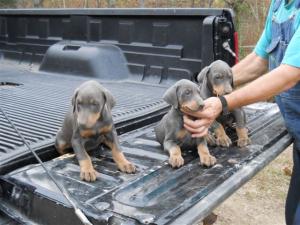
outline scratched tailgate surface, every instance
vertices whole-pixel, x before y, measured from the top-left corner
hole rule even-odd
[[[211,168],[204,168],[199,165],[199,159],[195,151],[188,149],[184,152],[185,164],[181,169],[173,169],[167,164],[168,157],[156,141],[153,129],[154,125],[150,125],[120,136],[122,148],[129,160],[136,164],[138,169],[135,175],[124,174],[118,171],[112,160],[110,151],[103,148],[93,154],[93,163],[99,174],[95,183],[88,183],[79,181],[79,166],[73,155],[67,155],[53,160],[46,163],[47,167],[54,173],[57,180],[64,185],[75,199],[79,202],[80,206],[93,222],[95,224],[168,224],[172,222],[176,225],[176,218],[187,211],[192,206],[202,201],[219,186],[228,179],[233,178],[234,182],[230,183],[226,188],[237,189],[244,182],[251,178],[248,172],[255,169],[271,158],[263,158],[261,163],[259,157],[268,152],[280,152],[291,143],[290,139],[276,105],[272,104],[258,104],[247,107],[248,123],[252,145],[245,148],[238,148],[234,145],[228,149],[216,148],[211,148],[211,152],[217,157],[217,164]],[[12,214],[44,224],[56,224],[63,220],[65,224],[80,224],[65,200],[45,174],[42,168],[38,165],[30,165],[4,176],[1,181],[4,195],[0,204],[0,210],[15,209]],[[247,173],[235,178],[236,174],[247,167]],[[44,208],[25,207],[43,204]],[[236,143],[236,137],[234,133],[230,135],[234,143]],[[196,210],[200,214],[207,208],[203,207]],[[215,196],[215,201],[222,201]],[[54,213],[49,215],[49,210]]]

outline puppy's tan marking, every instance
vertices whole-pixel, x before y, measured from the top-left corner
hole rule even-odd
[[[214,85],[216,84],[212,85],[213,87],[213,94],[216,96],[224,95],[225,89],[226,88],[222,85]]]
[[[199,110],[199,104],[198,102],[194,100],[190,100],[190,101],[183,102],[181,105],[181,107],[189,111],[195,111]]]
[[[88,116],[87,121],[88,124],[90,124],[94,125],[100,117],[100,113],[99,112],[97,113],[92,113]]]
[[[176,146],[172,147],[169,151],[170,154],[169,163],[173,168],[178,168],[184,165],[184,160],[181,154],[181,150],[179,146]]]
[[[122,152],[117,148],[116,144],[108,141],[103,142],[112,150],[112,156],[119,169],[123,172],[130,173],[134,173],[136,170],[135,166],[127,160]]]
[[[88,155],[88,158],[84,160],[79,160],[80,170],[80,176],[81,180],[85,180],[86,181],[91,182],[96,180],[96,172],[94,168],[93,167],[90,157]]]
[[[62,155],[68,152],[64,150],[67,150],[65,149],[72,147],[70,145],[65,143],[61,143],[60,145],[59,143],[56,147],[57,150],[60,155]]]
[[[204,165],[210,167],[208,166],[212,166],[216,164],[216,158],[214,156],[210,155],[210,153],[208,149],[206,144],[200,143],[197,147],[201,165]]]
[[[176,135],[176,138],[182,140],[183,139],[189,134],[187,130],[183,128],[179,130]]]
[[[104,134],[112,131],[112,124],[105,126],[100,128],[99,131],[100,134]]]
[[[243,147],[249,145],[251,142],[248,136],[248,130],[245,128],[236,128],[237,136],[238,136],[238,140],[237,144],[239,147]]]
[[[90,129],[84,129],[86,130],[81,130],[80,132],[80,136],[84,138],[88,138],[93,136],[97,134],[96,133],[94,130]]]
[[[229,147],[232,143],[230,139],[227,135],[225,131],[223,126],[221,124],[215,129],[216,141],[216,142],[218,146]]]

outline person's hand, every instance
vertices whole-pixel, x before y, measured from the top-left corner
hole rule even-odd
[[[202,137],[208,134],[208,130],[210,126],[219,115],[222,111],[222,105],[220,100],[216,97],[212,97],[207,99],[204,101],[204,107],[203,109],[196,112],[194,112],[183,110],[184,113],[193,117],[198,118],[195,120],[191,120],[188,116],[184,115],[184,126],[188,131],[192,133],[192,137]]]

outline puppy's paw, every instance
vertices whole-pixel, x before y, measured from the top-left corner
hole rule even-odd
[[[169,164],[174,168],[178,168],[184,165],[184,160],[182,156],[180,155],[171,155],[169,159]]]
[[[89,182],[93,182],[95,181],[97,176],[95,175],[97,174],[96,170],[92,167],[84,167],[86,168],[81,168],[80,172],[80,176],[81,180],[83,180]]]
[[[217,146],[228,147],[232,144],[232,142],[230,138],[225,134],[226,135],[218,136],[216,139]]]
[[[205,154],[207,155],[201,155],[200,159],[200,163],[203,167],[203,165],[209,167],[210,167],[216,164],[216,160],[217,161],[215,157],[209,154]]]
[[[135,164],[133,164],[126,160],[126,161],[117,164],[120,171],[124,172],[125,173],[135,173],[136,171],[136,167],[133,165]]]
[[[251,141],[249,137],[244,137],[246,138],[239,138],[237,142],[238,147],[244,147],[251,144]]]

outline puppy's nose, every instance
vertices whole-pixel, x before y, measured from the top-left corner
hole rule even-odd
[[[200,103],[199,101],[198,108],[200,110],[202,110],[204,107],[204,102],[202,100]]]
[[[225,89],[225,94],[229,94],[233,91],[232,87],[228,85]]]

